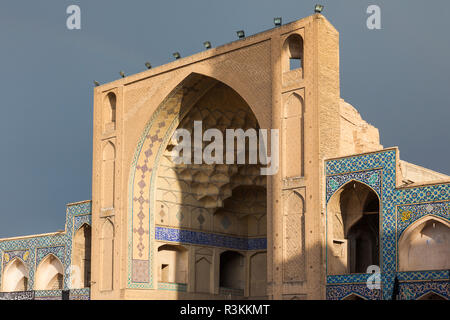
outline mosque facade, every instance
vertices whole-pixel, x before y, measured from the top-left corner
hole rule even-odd
[[[331,300],[354,299],[384,300],[449,299],[450,239],[450,176],[400,160],[398,147],[385,148],[380,144],[378,129],[363,120],[356,109],[340,97],[339,72],[339,34],[323,15],[317,14],[154,68],[94,88],[94,108],[92,200],[67,205],[65,231],[0,240],[0,299],[326,299]],[[202,130],[224,134],[228,129],[261,132],[278,132],[267,136],[257,135],[244,141],[245,148],[254,142],[258,151],[268,149],[272,164],[252,162],[250,151],[244,151],[244,161],[238,161],[238,142],[234,146],[232,160],[209,163],[196,159],[196,154],[224,155],[226,141],[214,140],[216,148],[211,154],[211,138],[199,142],[174,137],[175,132],[196,133],[198,122]],[[174,160],[172,152],[188,141],[195,151],[180,162]],[[276,169],[269,174],[260,174],[270,164]]]

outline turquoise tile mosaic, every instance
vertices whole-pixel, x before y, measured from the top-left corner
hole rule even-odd
[[[61,232],[0,240],[0,256],[2,260],[0,267],[0,286],[2,279],[4,268],[15,258],[22,260],[25,264],[28,272],[28,289],[32,290],[34,286],[36,270],[42,260],[49,255],[52,254],[60,260],[64,268],[64,290],[70,290],[71,278],[70,270],[71,262],[73,237],[76,231],[85,224],[91,225],[91,201],[86,201],[67,205],[65,231]],[[42,299],[46,298],[51,299],[57,297],[61,298],[61,293],[57,290],[44,291],[33,291],[33,297],[36,299]],[[73,298],[82,299],[89,298],[89,288],[72,291]],[[26,298],[32,295],[27,291],[19,294],[15,293],[3,294],[3,296],[20,297]]]
[[[344,185],[352,180],[363,183],[371,187],[380,197],[382,211],[381,215],[380,234],[380,262],[382,283],[380,292],[369,293],[370,289],[365,285],[368,275],[364,274],[332,275],[327,275],[327,299],[341,299],[353,293],[368,299],[384,299],[389,300],[394,297],[394,286],[396,279],[400,282],[399,286],[401,291],[399,299],[415,299],[431,290],[448,299],[448,285],[443,284],[449,280],[448,271],[436,271],[398,272],[397,249],[397,243],[403,231],[416,221],[429,215],[433,215],[450,221],[449,203],[450,199],[450,184],[446,183],[404,188],[396,188],[396,174],[398,150],[394,148],[372,153],[357,155],[335,159],[325,160],[326,190],[326,199],[327,203],[335,192]],[[420,282],[426,278],[427,282]]]

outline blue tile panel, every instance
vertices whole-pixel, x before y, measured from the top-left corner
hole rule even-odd
[[[418,299],[427,294],[432,292],[441,296],[446,299],[450,299],[450,292],[449,280],[443,281],[435,281],[413,282],[407,282],[399,284],[399,300],[413,300]]]
[[[0,240],[0,255],[2,262],[0,265],[0,282],[3,275],[3,270],[9,262],[16,258],[22,260],[25,264],[28,270],[28,289],[34,288],[35,272],[41,261],[51,253],[60,260],[64,268],[64,290],[70,289],[70,271],[72,251],[72,243],[75,232],[84,224],[91,225],[91,201],[77,203],[68,205],[66,211],[66,220],[65,231],[59,233],[39,235],[28,237]],[[43,297],[40,291],[35,291],[35,297],[39,299]],[[55,292],[51,292],[51,297],[57,296]],[[86,293],[82,295],[85,297]]]
[[[173,291],[182,292],[186,292],[187,290],[187,284],[181,283],[170,283],[158,282],[158,290]]]
[[[450,199],[450,184],[446,183],[406,188],[396,188],[396,179],[397,149],[387,149],[377,152],[353,156],[325,161],[326,187],[326,201],[328,202],[335,192],[345,184],[351,181],[361,182],[372,188],[380,197],[382,210],[381,214],[380,247],[381,252],[380,261],[382,275],[382,299],[392,299],[395,277],[406,277],[405,273],[398,273],[397,260],[397,243],[403,231],[414,222],[428,215],[433,215],[450,221],[449,203]],[[327,276],[327,284],[342,284],[351,285],[365,282],[363,274],[351,275]],[[417,276],[436,279],[436,271],[424,271],[420,273],[413,273]],[[327,298],[333,298],[333,292],[338,292],[335,287],[329,294],[327,290]]]
[[[371,290],[364,284],[349,284],[345,285],[327,285],[326,292],[326,300],[341,300],[347,297],[352,294],[354,294],[368,300],[381,300],[382,296],[381,295],[381,290],[376,290],[378,289]]]
[[[176,242],[189,244],[213,246],[239,250],[267,250],[267,238],[245,238],[222,235],[218,234],[195,231],[171,228],[161,227],[157,226],[155,229],[155,239],[163,241]]]

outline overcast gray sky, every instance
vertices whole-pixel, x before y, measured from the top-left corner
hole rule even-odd
[[[273,17],[282,16],[284,24],[312,14],[315,2],[325,4],[324,14],[340,32],[341,96],[358,109],[364,119],[380,129],[381,142],[385,147],[399,146],[403,159],[450,175],[449,125],[450,53],[450,0],[421,1],[411,0],[368,1],[362,0],[174,0],[170,1],[54,0],[2,0],[0,4],[0,80],[1,104],[0,131],[0,237],[5,237],[55,231],[65,228],[65,203],[91,199],[92,116],[93,79],[103,83],[118,79],[120,69],[129,75],[144,70],[144,61],[150,61],[154,67],[172,61],[172,52],[179,51],[184,57],[203,50],[202,43],[208,39],[215,46],[236,40],[236,30],[245,29],[247,36],[273,27]],[[81,7],[81,30],[67,30],[66,25],[66,7],[75,3]],[[366,26],[366,9],[371,4],[380,5],[382,30],[369,30]]]

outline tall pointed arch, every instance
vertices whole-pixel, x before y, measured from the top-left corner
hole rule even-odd
[[[29,274],[28,269],[26,265],[20,258],[16,257],[7,264],[4,269],[2,277],[2,291],[5,292],[24,291],[28,290],[28,284]]]
[[[36,270],[35,277],[35,290],[62,290],[64,286],[64,269],[63,265],[59,259],[53,254],[49,254],[41,261]]]

